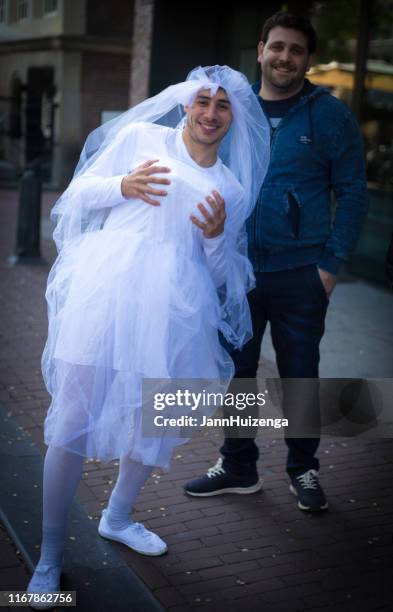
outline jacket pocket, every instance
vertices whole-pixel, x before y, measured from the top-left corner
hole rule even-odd
[[[288,183],[265,183],[262,188],[260,195],[258,204],[255,209],[251,224],[255,233],[250,234],[254,238],[253,243],[257,249],[268,249],[269,253],[273,254],[293,246],[295,243],[294,235],[288,214],[289,207],[288,200],[288,192],[292,190],[292,185]]]
[[[293,234],[296,239],[300,238],[299,237],[300,229],[300,223],[301,209],[298,201],[290,189],[288,192],[288,215]]]

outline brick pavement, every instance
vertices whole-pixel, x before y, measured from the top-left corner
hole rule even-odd
[[[147,585],[164,607],[171,612],[263,610],[269,612],[331,610],[346,612],[393,611],[393,600],[391,583],[392,559],[393,505],[392,440],[382,440],[325,438],[321,445],[320,455],[323,467],[323,482],[329,497],[331,512],[316,516],[303,514],[296,510],[284,472],[285,450],[281,440],[260,439],[260,446],[264,460],[259,467],[265,481],[263,492],[250,496],[225,496],[201,499],[187,498],[182,492],[182,483],[206,470],[216,459],[220,436],[213,432],[201,432],[189,444],[179,447],[174,455],[173,468],[168,474],[155,470],[137,502],[135,516],[166,539],[170,550],[164,557],[148,559],[118,546],[128,563]],[[42,424],[49,401],[40,376],[40,357],[46,333],[46,311],[43,297],[47,267],[6,266],[5,258],[12,250],[15,232],[16,197],[13,191],[0,191],[1,230],[1,309],[0,402],[43,452]],[[91,519],[96,522],[114,484],[117,466],[90,460],[85,463],[84,475],[77,496]],[[20,560],[10,552],[9,542],[3,540],[0,549],[10,564],[6,569],[11,581],[24,582],[26,570]],[[43,239],[43,256],[51,263],[55,254],[53,244]],[[47,193],[44,199],[43,212],[46,217],[54,194]],[[271,363],[261,363],[261,373],[273,374],[274,369]]]

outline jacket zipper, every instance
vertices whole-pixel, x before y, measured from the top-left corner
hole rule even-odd
[[[316,98],[326,93],[322,91],[317,93],[317,95],[310,96],[300,102],[294,107],[291,109],[287,115],[283,117],[283,118],[274,129],[271,123],[269,118],[266,114],[266,118],[269,124],[271,137],[270,140],[270,153],[273,149],[273,146],[277,131],[281,128],[286,125],[296,113],[296,112],[306,104],[312,104]],[[258,249],[257,246],[259,246],[257,242],[257,219],[259,212],[257,205],[255,209],[254,226],[253,230],[255,250],[257,253]]]

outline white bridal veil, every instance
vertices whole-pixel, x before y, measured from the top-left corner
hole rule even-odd
[[[213,96],[219,87],[225,89],[232,106],[233,120],[230,130],[222,142],[219,151],[219,156],[234,174],[245,190],[244,220],[250,215],[256,202],[269,162],[269,145],[270,133],[267,122],[259,103],[246,78],[243,74],[226,66],[215,65],[208,67],[197,67],[190,72],[186,81],[170,86],[155,96],[148,99],[94,130],[87,138],[74,174],[74,178],[82,176],[115,141],[123,129],[136,122],[149,122],[174,127],[181,125],[184,117],[183,105],[191,105],[199,89],[209,89]],[[87,207],[75,190],[67,189],[54,206],[51,216],[56,225],[54,237],[59,252],[67,242],[76,240],[85,232],[100,229],[107,212],[103,209]]]

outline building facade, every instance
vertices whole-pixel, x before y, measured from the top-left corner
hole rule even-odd
[[[92,0],[0,0],[0,155],[3,165],[3,173],[17,172],[36,159],[40,159],[45,182],[61,188],[69,179],[86,135],[107,117],[128,107],[132,31],[133,27],[133,3],[116,0],[109,2],[97,2]]]

